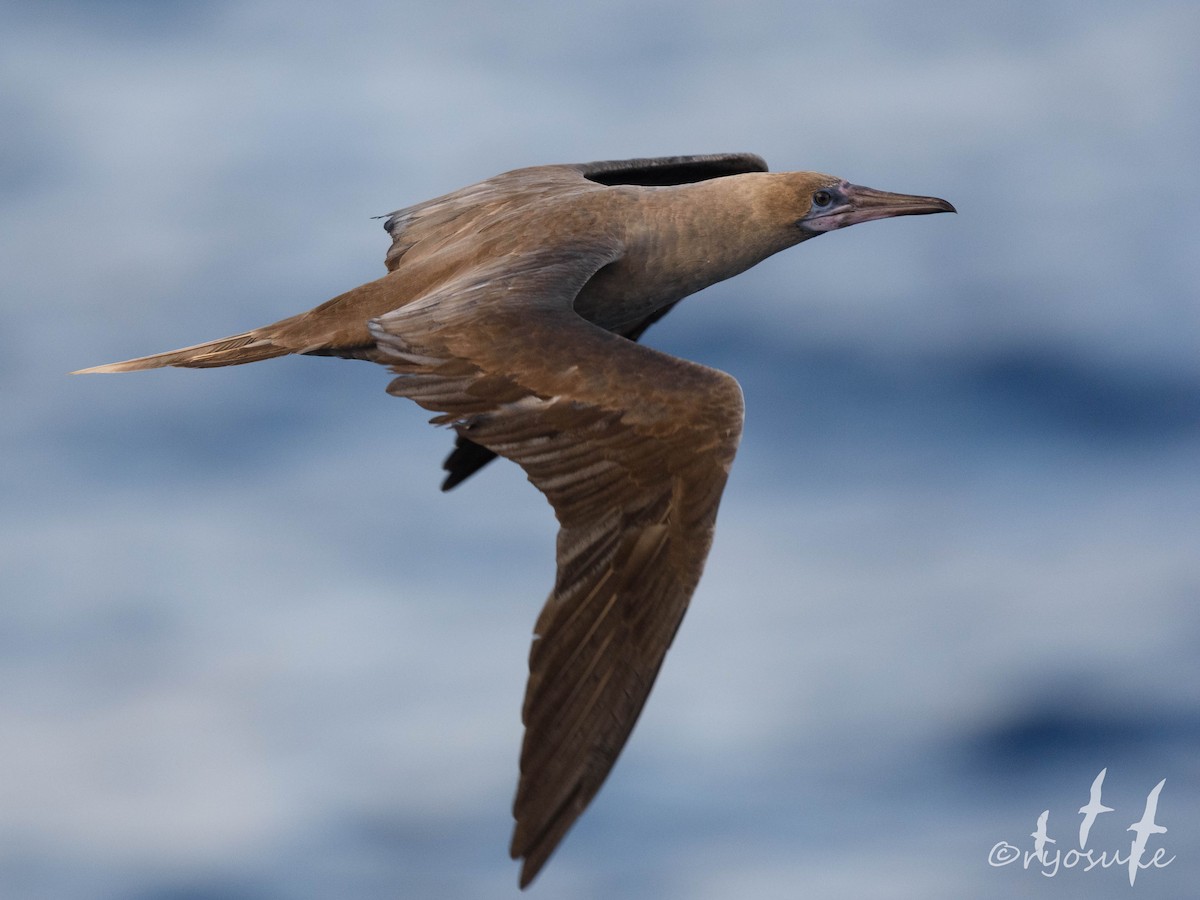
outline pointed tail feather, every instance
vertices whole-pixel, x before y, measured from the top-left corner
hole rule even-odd
[[[126,372],[170,366],[195,368],[216,367],[254,362],[292,353],[290,349],[279,346],[257,332],[249,332],[160,354],[78,370],[70,374],[88,374]]]

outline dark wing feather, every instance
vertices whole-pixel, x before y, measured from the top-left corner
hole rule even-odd
[[[529,883],[604,782],[638,717],[699,578],[710,546],[718,503],[741,432],[741,391],[730,376],[644,347],[588,323],[569,309],[575,294],[591,274],[615,256],[612,248],[597,247],[542,259],[511,273],[488,273],[446,295],[419,301],[371,323],[379,348],[398,376],[388,390],[443,414],[433,421],[452,425],[460,436],[518,463],[552,504],[560,524],[557,580],[536,625],[523,718],[526,728],[514,813],[513,858],[524,858],[521,885]]]
[[[767,165],[761,157],[748,153],[730,153],[728,154],[692,155],[585,163],[574,167],[587,179],[605,185],[663,186],[690,183],[737,174],[767,171]]]
[[[497,458],[498,454],[460,435],[455,438],[454,448],[444,461],[442,467],[447,474],[442,483],[441,491],[449,491]]]

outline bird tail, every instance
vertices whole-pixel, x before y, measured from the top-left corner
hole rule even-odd
[[[288,354],[292,351],[273,342],[258,330],[167,352],[110,364],[78,370],[70,374],[114,373],[142,370],[170,366],[197,368],[216,367],[254,362]]]

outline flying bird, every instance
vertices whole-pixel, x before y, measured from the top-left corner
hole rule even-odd
[[[446,491],[500,456],[516,462],[551,503],[558,521],[556,582],[534,628],[522,717],[525,728],[510,853],[522,862],[520,887],[528,885],[602,785],[633,728],[696,587],[712,541],[718,504],[741,436],[743,417],[742,389],[730,375],[638,344],[643,332],[683,298],[819,234],[875,219],[956,211],[942,199],[878,191],[815,172],[770,173],[760,156],[721,154],[541,166],[515,170],[390,214],[387,274],[300,314],[245,333],[161,354],[82,370],[87,373],[236,365],[294,353],[368,360],[393,370],[388,393],[415,401],[456,432],[455,447],[444,462]]]

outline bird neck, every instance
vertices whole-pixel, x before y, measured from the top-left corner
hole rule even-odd
[[[748,173],[666,188],[642,189],[643,225],[638,238],[667,262],[676,276],[686,281],[695,290],[736,275],[778,252],[796,244],[810,236],[794,225],[794,218],[781,208],[776,182],[781,176],[769,173]]]

